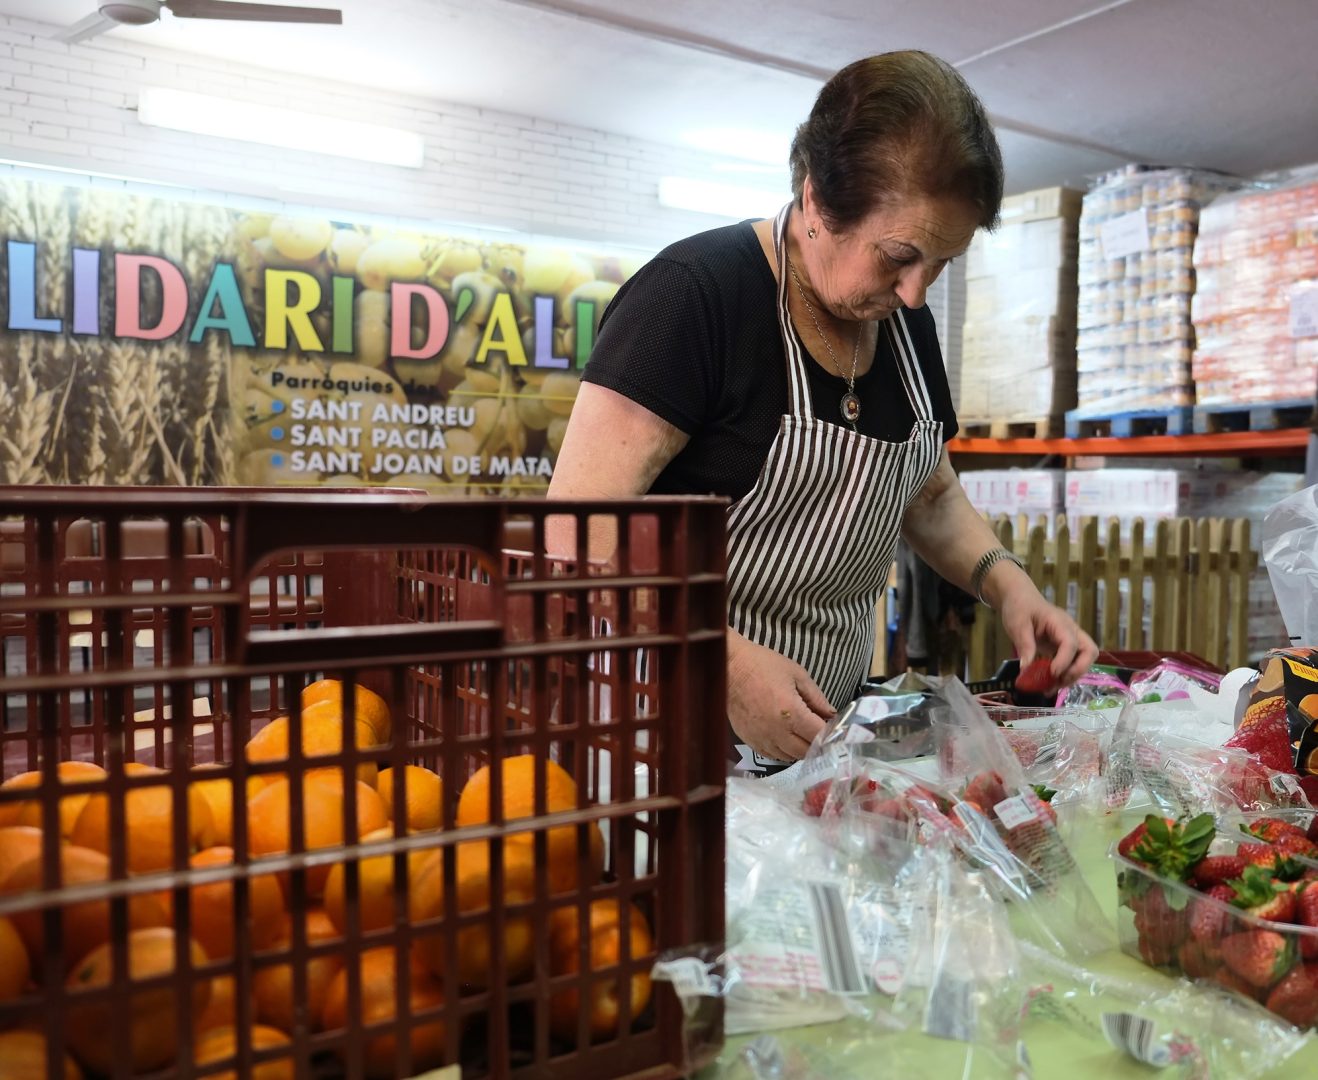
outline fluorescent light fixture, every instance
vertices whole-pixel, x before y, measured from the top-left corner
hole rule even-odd
[[[301,112],[276,106],[243,102],[185,91],[148,86],[139,93],[138,120],[145,125],[391,165],[419,168],[424,164],[424,140],[420,135],[400,129]]]
[[[661,206],[699,212],[737,219],[774,216],[790,196],[785,192],[777,192],[763,188],[678,177],[664,177],[659,180],[658,199]]]

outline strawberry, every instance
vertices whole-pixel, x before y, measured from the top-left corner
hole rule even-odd
[[[1221,953],[1215,941],[1211,943],[1191,938],[1182,943],[1177,952],[1177,959],[1182,972],[1191,979],[1205,978],[1213,974],[1221,965]]]
[[[1141,933],[1138,938],[1137,944],[1139,955],[1143,962],[1152,967],[1166,967],[1171,965],[1177,957],[1177,947],[1160,938],[1156,935]]]
[[[1314,815],[1311,819],[1306,830],[1306,836],[1310,839],[1318,843],[1318,815]]]
[[[814,817],[820,817],[824,814],[833,790],[834,781],[830,779],[817,783],[807,790],[804,796],[802,808],[805,814]],[[838,811],[835,803],[830,809],[835,813]]]
[[[1188,879],[1193,867],[1202,861],[1214,837],[1215,825],[1213,816],[1207,812],[1186,822],[1173,824],[1155,815],[1145,817],[1145,833],[1122,854],[1129,859],[1143,864],[1160,877],[1181,881]]]
[[[1280,852],[1273,845],[1261,843],[1242,843],[1237,847],[1236,855],[1248,865],[1257,866],[1269,871],[1271,875],[1282,880],[1291,881],[1298,880],[1305,868],[1294,860]]]
[[[1223,966],[1217,969],[1210,977],[1212,981],[1225,988],[1255,1001],[1259,1000],[1261,995],[1259,990],[1247,982],[1228,967]]]
[[[1318,928],[1318,887],[1314,887],[1311,882],[1299,882],[1296,887],[1296,920],[1301,926]],[[1318,959],[1318,932],[1298,935],[1301,954],[1305,960]]]
[[[1273,845],[1279,853],[1284,857],[1306,858],[1312,860],[1318,860],[1318,845],[1302,834],[1287,834],[1274,841]]]
[[[860,801],[859,809],[880,817],[888,818],[897,821],[910,821],[911,813],[907,804],[900,799],[892,798],[880,798],[876,796],[867,796]]]
[[[1253,917],[1278,922],[1289,922],[1293,920],[1296,908],[1296,897],[1289,886],[1276,882],[1267,870],[1257,865],[1246,866],[1243,876],[1230,883],[1235,895],[1231,903]]]
[[[967,784],[964,795],[964,801],[973,803],[987,815],[1000,803],[1008,797],[1003,778],[995,771],[984,771],[973,776]]]
[[[805,814],[815,817],[840,815],[853,802],[859,805],[875,797],[880,788],[876,781],[861,776],[852,780],[849,786],[842,780],[830,779],[818,782],[805,792],[802,807]]]
[[[1147,963],[1156,966],[1164,966],[1170,964],[1179,945],[1185,940],[1189,930],[1187,913],[1185,909],[1178,910],[1172,907],[1163,888],[1154,886],[1142,896],[1135,899],[1131,905],[1135,913],[1134,925],[1139,935],[1140,953]]]
[[[1273,989],[1266,1000],[1266,1008],[1300,1028],[1307,1028],[1318,1024],[1318,964],[1307,963],[1296,966]]]
[[[1193,867],[1191,881],[1197,888],[1206,889],[1241,877],[1246,867],[1244,860],[1234,855],[1208,855]]]
[[[1051,658],[1038,656],[1018,674],[1014,686],[1017,691],[1028,694],[1043,694],[1056,688],[1057,681],[1051,670]]]
[[[914,784],[904,792],[904,797],[911,806],[918,808],[926,804],[945,814],[952,806],[949,800],[920,784]]]
[[[1122,857],[1130,858],[1132,849],[1142,842],[1147,833],[1147,825],[1141,821],[1136,827],[1119,841],[1117,847],[1118,852]],[[1173,823],[1171,819],[1164,819],[1169,826]]]
[[[1234,924],[1234,918],[1227,906],[1235,897],[1235,890],[1224,884],[1212,886],[1202,899],[1196,899],[1192,905],[1190,920],[1190,933],[1195,940],[1205,943],[1211,943],[1216,947],[1219,941]]]
[[[1228,967],[1253,987],[1267,988],[1287,971],[1294,961],[1294,949],[1291,941],[1283,934],[1267,930],[1250,930],[1230,935],[1222,940],[1221,947],[1223,958]]]
[[[1289,822],[1273,817],[1265,817],[1240,826],[1241,831],[1254,838],[1274,845],[1278,840],[1287,835],[1305,836],[1305,832]]]

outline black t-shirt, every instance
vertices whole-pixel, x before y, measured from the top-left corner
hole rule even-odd
[[[628,397],[689,435],[689,442],[662,471],[650,491],[655,494],[716,494],[738,500],[754,486],[788,407],[787,363],[776,314],[776,279],[750,221],[689,237],[665,249],[624,284],[604,314],[599,334],[583,377]],[[881,330],[872,367],[855,382],[863,406],[857,427],[863,434],[886,441],[905,442],[916,419],[901,379],[888,332]],[[957,424],[931,312],[925,307],[903,313],[932,405],[933,418],[942,422],[944,441],[956,434]],[[813,405],[818,418],[841,425],[840,405],[846,382],[807,359]]]

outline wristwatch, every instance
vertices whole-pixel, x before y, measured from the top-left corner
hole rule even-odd
[[[982,604],[988,606],[982,595],[982,585],[990,570],[998,563],[1002,561],[1010,561],[1023,570],[1024,565],[1021,559],[1007,549],[999,547],[988,551],[980,557],[971,574],[971,588],[977,600]]]

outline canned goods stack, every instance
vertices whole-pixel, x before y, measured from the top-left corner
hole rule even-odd
[[[1079,413],[1093,415],[1194,405],[1195,395],[1190,366],[1195,342],[1190,306],[1195,289],[1193,253],[1201,208],[1218,195],[1239,186],[1237,181],[1222,175],[1186,169],[1160,169],[1131,165],[1103,176],[1084,198],[1080,224],[1077,360]]]
[[[1307,301],[1318,311],[1318,175],[1312,171],[1269,190],[1246,190],[1220,200],[1203,213],[1193,259],[1199,286],[1192,305],[1196,342],[1193,367],[1200,405],[1291,401],[1311,395],[1318,369],[1318,337],[1299,311]]]

